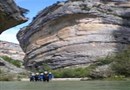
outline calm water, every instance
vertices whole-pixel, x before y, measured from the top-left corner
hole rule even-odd
[[[0,82],[0,90],[130,90],[130,81],[52,81],[48,83],[46,82]]]

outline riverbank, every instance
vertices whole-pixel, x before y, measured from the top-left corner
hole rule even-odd
[[[93,80],[106,81],[130,81],[130,78],[126,78],[114,77],[107,78],[101,79],[91,79],[87,77],[83,78],[54,78],[50,81],[88,81]],[[21,81],[30,81],[29,78],[23,78],[21,79],[19,80]]]
[[[52,81],[79,81],[83,78],[53,78]],[[21,81],[29,81],[29,78],[22,78]]]

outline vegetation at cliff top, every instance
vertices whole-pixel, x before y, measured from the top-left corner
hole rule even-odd
[[[17,60],[15,60],[7,56],[1,56],[1,58],[4,58],[2,59],[10,63],[19,68],[22,66],[22,62]]]

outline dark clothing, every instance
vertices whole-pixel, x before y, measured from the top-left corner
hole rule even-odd
[[[44,75],[39,75],[39,80],[42,81],[44,80]]]
[[[44,79],[42,80],[49,82],[49,75],[48,74],[44,74]]]
[[[39,81],[39,75],[35,75],[35,81]]]
[[[35,81],[35,76],[30,76],[30,81]]]
[[[49,79],[50,81],[53,77],[53,75],[51,74],[49,74]]]

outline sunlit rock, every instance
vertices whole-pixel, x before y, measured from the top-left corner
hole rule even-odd
[[[20,30],[17,36],[20,43],[20,45],[26,54],[25,58],[24,59],[26,68],[34,69],[37,68],[41,68],[43,65],[43,63],[47,63],[50,67],[54,69],[57,68],[65,67],[77,65],[87,65],[95,62],[99,58],[104,57],[123,50],[127,48],[127,47],[130,43],[130,10],[129,1],[127,0],[72,0],[68,0],[70,1],[63,2],[59,2],[53,5],[46,8],[40,12],[38,14],[28,26]]]

